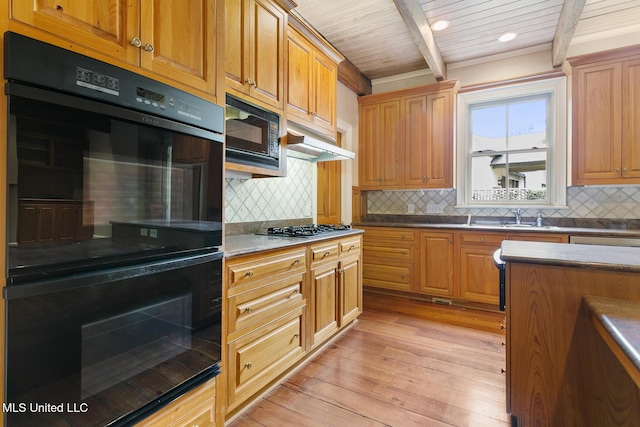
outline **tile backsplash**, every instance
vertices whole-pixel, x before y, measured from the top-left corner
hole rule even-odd
[[[608,186],[568,187],[567,192],[567,208],[559,209],[550,208],[546,209],[523,207],[522,212],[524,217],[535,217],[538,213],[542,213],[544,217],[567,218],[597,218],[620,219],[640,219],[640,186],[630,186]],[[441,190],[395,191],[373,191],[368,193],[367,213],[378,215],[457,215],[492,216],[503,217],[511,215],[512,208],[456,208],[456,191],[452,189]],[[409,205],[413,205],[414,212],[409,212]]]
[[[226,178],[225,183],[225,223],[231,223],[269,221],[312,217],[313,177],[313,164],[303,160],[292,158],[287,158],[287,176],[279,178],[262,178],[250,179]]]

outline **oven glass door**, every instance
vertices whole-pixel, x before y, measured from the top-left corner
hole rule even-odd
[[[8,143],[8,269],[9,284],[99,267],[212,248],[221,245],[223,144],[201,135],[206,132],[168,120],[130,112],[125,109],[63,94],[17,85],[8,87],[9,91],[30,90],[26,96],[11,94]]]
[[[7,346],[5,426],[77,426],[100,425],[130,425],[154,407],[160,405],[217,374],[220,355],[220,316],[222,253],[160,261],[133,267],[117,268],[100,273],[67,277],[63,279],[7,288]]]

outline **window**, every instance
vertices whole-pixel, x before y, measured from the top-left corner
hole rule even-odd
[[[458,110],[458,177],[458,206],[520,206],[555,207],[564,206],[566,202],[566,110],[565,77],[463,93],[459,95]]]

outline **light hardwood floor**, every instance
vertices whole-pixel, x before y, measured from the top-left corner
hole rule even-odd
[[[505,410],[505,377],[501,370],[505,367],[504,334],[500,327],[504,318],[503,314],[436,305],[428,302],[381,295],[365,292],[363,313],[354,324],[306,362],[227,426],[232,427],[255,426],[337,426],[412,426],[483,426],[492,427],[511,426]]]

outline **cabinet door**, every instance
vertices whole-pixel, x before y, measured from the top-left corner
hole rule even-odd
[[[376,104],[361,105],[359,117],[360,122],[359,173],[359,183],[362,190],[390,188],[397,188],[399,184],[399,147],[405,131],[400,124],[400,100],[396,99]]]
[[[362,311],[362,266],[360,256],[358,255],[340,261],[339,271],[340,275],[340,326],[343,326],[356,318]]]
[[[451,297],[454,296],[454,233],[424,232],[420,234],[420,263],[420,291],[432,295],[447,296]]]
[[[311,270],[311,307],[313,311],[310,317],[310,321],[312,326],[311,337],[313,341],[311,345],[317,345],[333,334],[338,329],[338,295],[337,291],[338,279],[338,263],[334,262]]]
[[[428,95],[426,100],[427,104],[427,130],[425,143],[426,147],[426,154],[424,158],[426,162],[425,166],[427,187],[442,188],[448,188],[453,186],[453,108],[452,95],[450,91],[433,93]]]
[[[310,112],[312,108],[311,90],[313,75],[312,71],[313,63],[313,46],[293,29],[289,28],[288,32],[287,51],[288,66],[287,87],[287,111],[290,116],[294,116],[302,119],[308,122]]]
[[[142,0],[142,14],[140,62],[142,67],[208,93],[215,94],[216,64],[217,51],[216,46],[216,26],[218,25],[216,1],[198,0],[181,1],[153,0]]]
[[[622,74],[623,81],[622,86],[622,103],[623,107],[622,138],[622,174],[623,178],[631,178],[636,182],[640,182],[640,59],[623,63]]]
[[[335,224],[340,222],[341,218],[341,190],[340,186],[341,178],[341,161],[326,161],[317,163],[318,181],[318,204],[317,221],[321,224]]]
[[[337,65],[327,57],[316,52],[313,56],[313,71],[312,104],[311,114],[313,123],[330,131],[335,131],[336,122],[337,76]]]
[[[493,254],[499,247],[499,245],[471,246],[461,247],[461,268],[460,272],[461,276],[461,298],[467,301],[499,305],[499,272],[493,261]]]
[[[404,155],[406,167],[404,171],[404,185],[408,186],[421,188],[426,186],[428,181],[427,171],[428,153],[428,147],[426,143],[428,130],[427,117],[427,98],[424,94],[419,96],[409,97],[404,100],[405,145]]]
[[[56,207],[56,220],[57,236],[60,241],[74,240],[79,233],[81,221],[81,212],[79,204],[62,204]]]
[[[249,87],[251,96],[277,108],[282,109],[284,96],[284,40],[286,16],[283,10],[267,0],[254,0],[251,13],[251,28],[253,32],[251,36],[252,51],[250,59],[251,78],[254,83]]]
[[[225,0],[225,50],[224,54],[225,58],[225,80],[227,89],[233,89],[240,92],[248,92],[249,87],[247,81],[250,72],[249,68],[250,62],[250,38],[244,35],[249,31],[250,24],[249,13],[251,8],[251,4],[250,0]]]
[[[574,71],[574,84],[573,155],[573,185],[579,185],[620,182],[621,178],[621,64],[617,63],[605,63],[598,65],[579,67]]]
[[[139,37],[140,25],[140,5],[138,1],[132,0],[95,0],[90,2],[84,1],[50,0],[24,1],[11,1],[11,18],[50,33],[98,52],[106,54],[123,61],[137,65],[139,60],[139,49],[131,45],[131,38]]]

